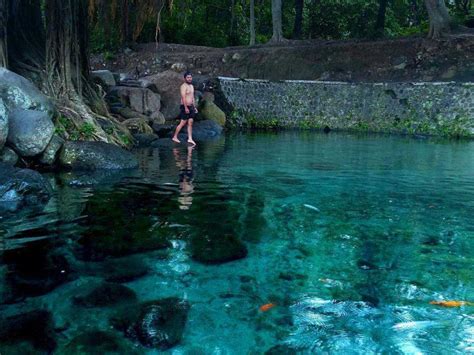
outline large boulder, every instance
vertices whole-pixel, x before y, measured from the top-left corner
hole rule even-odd
[[[126,336],[132,339],[137,340],[144,346],[164,351],[169,349],[178,344],[181,340],[187,320],[187,314],[190,307],[187,301],[172,297],[160,300],[147,302],[135,307],[130,307],[122,314],[112,319],[112,323],[115,328],[124,332]]]
[[[65,167],[75,170],[87,170],[110,169],[132,169],[138,167],[138,160],[133,154],[118,146],[102,142],[92,142],[77,141],[73,142],[66,142],[61,149],[59,157],[60,164]]]
[[[158,90],[161,96],[162,103],[161,112],[163,113],[166,120],[173,120],[177,118],[179,114],[180,98],[180,86],[183,82],[183,76],[175,71],[169,70],[164,72],[154,75],[146,77],[144,79],[154,84]]]
[[[32,170],[15,168],[8,164],[0,163],[0,210],[6,210],[13,211],[25,205],[33,205],[42,204],[48,201],[52,193],[52,188],[48,181],[40,174]]]
[[[32,110],[14,109],[9,113],[9,130],[7,140],[10,145],[22,156],[29,157],[37,155],[43,152],[53,136],[55,128],[48,112]]]
[[[5,106],[10,110],[16,108],[27,110],[36,110],[51,113],[53,112],[54,107],[51,101],[31,82],[23,77],[4,68],[0,68],[0,98],[3,99]]]
[[[8,115],[7,110],[5,106],[1,97],[0,98],[0,150],[1,150],[5,143],[7,139],[8,133]]]
[[[200,112],[202,116],[205,120],[210,120],[215,122],[222,127],[224,127],[226,122],[226,116],[224,112],[212,101],[208,100],[204,100],[203,104],[201,106]]]
[[[114,86],[116,85],[116,81],[113,73],[108,70],[98,70],[96,71],[92,71],[91,74],[92,79],[99,83],[101,85],[105,87],[109,87]]]
[[[160,102],[161,99],[159,94],[157,94],[150,90],[146,88],[136,87],[120,86],[116,86],[111,88],[107,95],[110,97],[115,97],[119,99],[124,105],[139,113],[146,115],[151,115],[160,110],[161,103]]]

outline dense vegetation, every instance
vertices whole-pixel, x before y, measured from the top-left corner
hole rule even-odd
[[[93,49],[97,51],[117,48],[128,42],[151,42],[157,39],[170,43],[192,44],[219,47],[250,44],[251,39],[251,7],[254,6],[255,22],[255,43],[267,43],[273,36],[272,15],[272,0],[160,0],[138,1],[126,0],[106,1],[96,0],[91,2],[97,7],[91,22]],[[429,30],[429,16],[426,8],[432,3],[437,6],[438,0],[282,0],[281,18],[283,37],[290,39],[328,39],[332,40],[356,38],[391,38],[415,34],[426,34]],[[446,2],[451,17],[449,21],[454,25],[466,25],[474,20],[473,0],[456,0]],[[127,17],[125,25],[120,14],[134,14]]]

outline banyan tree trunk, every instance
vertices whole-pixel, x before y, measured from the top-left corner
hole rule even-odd
[[[58,96],[65,95],[69,96],[82,95],[83,81],[87,76],[88,70],[87,41],[87,2],[84,0],[47,0],[46,15],[47,20],[46,63],[46,67],[50,80],[59,91]]]
[[[444,0],[425,0],[425,4],[429,15],[430,25],[429,33],[427,38],[437,39],[445,35],[450,32],[451,23],[452,23],[446,6]]]

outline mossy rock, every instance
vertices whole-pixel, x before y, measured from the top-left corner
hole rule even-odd
[[[222,127],[224,127],[226,123],[226,116],[224,112],[213,102],[209,101],[204,101],[204,102],[200,110],[201,116],[202,116],[204,120],[211,120],[215,122],[221,126]]]

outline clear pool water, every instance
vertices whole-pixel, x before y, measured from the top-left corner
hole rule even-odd
[[[183,146],[139,150],[140,170],[132,173],[86,176],[50,175],[56,193],[43,211],[28,211],[0,219],[2,254],[0,268],[2,277],[0,314],[3,318],[36,309],[50,310],[54,327],[50,347],[25,338],[0,342],[1,354],[35,352],[70,353],[71,340],[86,332],[106,331],[124,340],[124,344],[139,353],[154,354],[160,352],[112,328],[109,322],[120,306],[83,307],[72,301],[117,271],[110,264],[117,261],[133,275],[113,278],[137,293],[137,302],[175,297],[189,302],[187,320],[179,343],[165,351],[171,354],[314,354],[474,354],[474,305],[446,308],[429,303],[433,301],[453,300],[474,302],[474,142],[382,136],[288,132],[284,133],[236,134],[189,149]]]

